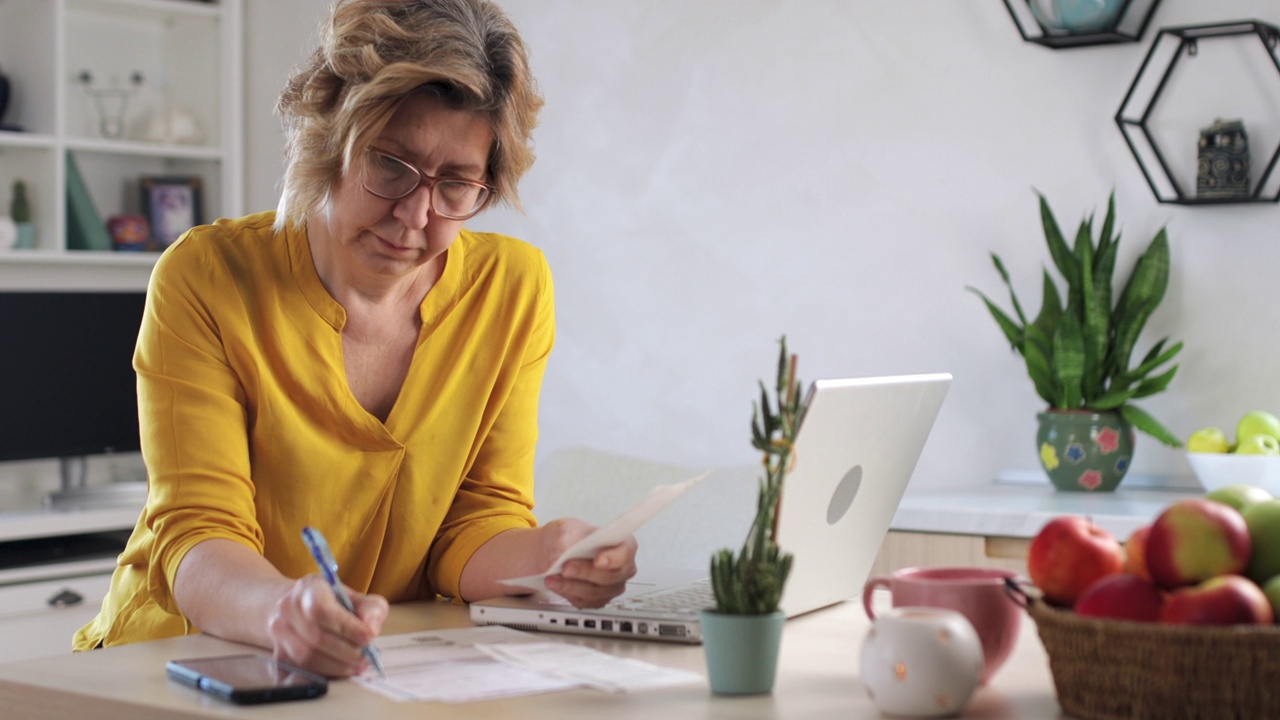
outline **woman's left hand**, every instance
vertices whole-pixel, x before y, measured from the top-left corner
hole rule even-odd
[[[580,608],[592,608],[601,607],[625,591],[626,581],[636,574],[635,556],[638,544],[632,535],[621,543],[601,550],[592,558],[575,559],[565,562],[560,573],[546,577],[546,587]],[[594,526],[575,518],[564,518],[552,521],[538,529],[543,532],[543,545],[547,566],[551,565],[562,553],[576,542],[595,530]]]

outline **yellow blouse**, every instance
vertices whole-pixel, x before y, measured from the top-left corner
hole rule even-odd
[[[209,538],[227,538],[256,550],[288,577],[301,577],[317,570],[299,534],[306,524],[323,531],[333,548],[343,582],[358,591],[382,594],[392,602],[441,595],[457,597],[462,569],[475,550],[502,530],[536,525],[531,509],[539,390],[555,333],[551,274],[541,251],[513,238],[464,230],[449,249],[444,271],[421,305],[422,328],[401,393],[384,424],[364,410],[347,386],[341,339],[345,311],[325,290],[314,267],[305,232],[273,233],[274,212],[193,229],[164,253],[154,269],[135,355],[142,448],[150,482],[147,503],[122,555],[98,617],[76,633],[73,648],[81,650],[196,632],[177,607],[171,590],[177,569],[188,549]]]

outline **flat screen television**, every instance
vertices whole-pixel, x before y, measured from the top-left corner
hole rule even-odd
[[[0,291],[0,461],[46,458],[82,458],[89,455],[136,451],[140,448],[135,374],[131,363],[145,302],[145,292]]]

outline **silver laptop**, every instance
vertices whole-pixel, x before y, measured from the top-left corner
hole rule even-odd
[[[795,555],[780,607],[789,618],[859,596],[953,378],[948,373],[820,380],[813,383],[794,449],[795,465],[786,478],[778,524],[778,541],[783,550]],[[601,609],[577,609],[557,596],[543,592],[478,601],[470,605],[471,621],[480,625],[504,625],[519,629],[693,643],[701,643],[697,612],[714,604],[706,571],[641,568],[623,595]],[[754,494],[754,486],[742,490]]]

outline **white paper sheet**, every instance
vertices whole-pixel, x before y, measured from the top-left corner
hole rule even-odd
[[[565,551],[547,571],[541,574],[507,579],[499,581],[506,585],[527,588],[534,591],[547,590],[545,578],[560,572],[565,562],[571,559],[592,558],[601,549],[617,545],[658,514],[678,497],[686,492],[694,485],[709,475],[709,471],[681,482],[655,487],[635,505],[604,526],[598,528]]]
[[[689,671],[664,667],[637,660],[618,657],[583,646],[559,642],[523,642],[525,643],[480,644],[477,648],[493,657],[542,674],[555,676],[606,692],[632,692],[664,687],[702,683],[706,680],[702,675]]]
[[[432,701],[456,703],[559,691],[580,687],[583,683],[563,677],[550,675],[496,659],[476,647],[483,642],[515,645],[532,640],[527,633],[499,626],[448,629],[381,637],[377,642],[387,676],[384,680],[371,670],[353,680],[369,689],[399,701]]]
[[[460,703],[589,687],[608,692],[630,692],[705,682],[700,674],[618,657],[573,643],[546,641],[540,635],[498,626],[475,626],[380,637],[378,645],[387,674],[385,679],[370,671],[353,679],[356,683],[397,701],[428,701]]]

